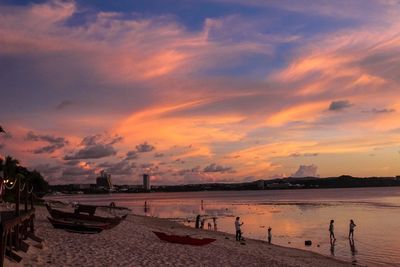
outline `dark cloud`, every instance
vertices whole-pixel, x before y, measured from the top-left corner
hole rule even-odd
[[[174,162],[176,162],[184,164],[185,162],[185,161],[179,158],[177,159],[175,159]]]
[[[97,135],[92,135],[84,137],[82,141],[81,140],[81,145],[86,146],[90,146],[101,143],[102,144],[107,144],[112,145],[117,143],[123,140],[123,137],[119,136],[120,135],[110,136],[99,134],[95,134]]]
[[[67,161],[63,164],[67,165],[72,166],[76,165],[81,161],[77,160],[71,160]]]
[[[136,167],[136,165],[127,161],[123,160],[124,161],[114,162],[105,162],[98,165],[98,167],[103,168],[106,172],[111,174],[112,175],[131,175]]]
[[[44,163],[46,164],[39,164],[32,167],[32,169],[39,171],[41,173],[46,176],[55,174],[61,170],[61,167],[57,165],[52,165],[48,163]]]
[[[319,155],[318,153],[306,153],[302,154],[300,153],[297,152],[290,154],[290,157],[302,157],[300,156],[307,157],[315,157]]]
[[[205,172],[218,172],[222,173],[227,172],[232,172],[234,168],[226,166],[218,165],[214,163],[213,163],[207,166],[202,170]]]
[[[378,109],[375,108],[370,111],[373,113],[379,114],[386,113],[392,113],[396,111],[395,109],[386,109],[388,108]]]
[[[115,150],[111,145],[107,144],[94,144],[79,150],[74,154],[65,156],[64,159],[67,160],[89,159],[97,159],[110,156],[117,154]]]
[[[329,110],[332,111],[338,111],[343,110],[352,106],[352,104],[347,100],[338,100],[340,101],[335,101],[331,102],[330,107],[329,105]]]
[[[72,105],[73,104],[72,102],[68,100],[65,100],[63,101],[56,106],[57,111],[58,110],[62,110]]]
[[[63,158],[66,160],[93,159],[97,159],[114,155],[116,154],[116,150],[114,149],[113,144],[120,142],[122,139],[122,137],[117,135],[111,137],[106,135],[96,134],[98,135],[92,135],[84,137],[81,142],[81,146],[85,146],[79,150],[75,154],[67,155]]]
[[[296,178],[309,177],[319,177],[319,175],[317,173],[318,167],[315,165],[300,165],[298,169],[295,173],[290,176]]]
[[[182,176],[188,173],[193,173],[200,172],[200,166],[195,166],[197,167],[194,167],[190,169],[184,169],[180,170],[175,174]]]
[[[71,167],[69,168],[65,168],[62,172],[62,176],[83,176],[94,175],[94,173],[95,173],[93,169],[85,169],[78,167]]]
[[[140,144],[136,146],[136,151],[140,153],[149,152],[153,151],[156,148],[152,145],[151,145],[146,142],[142,143],[144,144]]]
[[[140,165],[140,168],[145,169],[151,168],[155,165],[152,163],[144,163]]]
[[[49,143],[49,145],[38,148],[33,150],[33,153],[37,154],[46,153],[52,153],[57,150],[62,148],[68,144],[68,142],[65,138],[61,137],[56,137],[52,135],[40,135],[36,134],[32,131],[31,131],[29,132],[28,132],[25,138],[26,140],[33,141],[38,142],[36,141],[41,141]]]
[[[133,151],[128,151],[126,155],[126,158],[124,159],[129,160],[134,160],[138,158],[138,155],[136,150],[131,150]]]

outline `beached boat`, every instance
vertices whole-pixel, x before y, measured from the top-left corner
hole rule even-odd
[[[169,235],[165,233],[161,232],[153,231],[154,234],[161,240],[166,241],[171,243],[175,243],[188,245],[201,246],[206,245],[210,243],[215,241],[217,239],[208,238],[204,238],[200,239],[196,238],[193,238],[189,236]]]
[[[79,209],[75,209],[75,212],[68,212],[55,209],[54,209],[47,203],[46,202],[46,207],[50,215],[53,219],[60,219],[75,220],[88,223],[95,222],[102,223],[107,227],[102,229],[110,229],[116,226],[127,217],[127,214],[123,215],[124,216],[106,217],[98,216],[94,215],[94,211],[89,213],[93,215],[79,213]],[[85,207],[87,206],[79,205],[81,206]],[[95,207],[97,206],[92,206]]]
[[[62,229],[73,232],[90,234],[99,233],[105,229],[109,228],[108,224],[95,222],[89,223],[86,221],[81,221],[73,219],[72,220],[64,219],[56,219],[49,217],[48,218],[48,219],[53,226],[55,228]]]

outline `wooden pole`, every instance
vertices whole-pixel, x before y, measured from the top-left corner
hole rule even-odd
[[[15,215],[18,216],[20,215],[20,209],[19,211],[20,201],[20,185],[21,181],[19,176],[17,174],[16,178],[15,193],[16,191],[15,198]]]
[[[24,201],[25,207],[25,211],[29,210],[28,209],[28,182],[25,183],[24,194],[24,199],[25,197]]]
[[[16,216],[19,217],[20,215],[20,189],[21,179],[18,174],[16,177],[16,183],[15,187],[16,193],[16,205],[15,203],[16,209]],[[20,232],[19,225],[18,223],[15,227],[15,236],[14,234],[15,242],[15,247],[17,251],[20,249]]]

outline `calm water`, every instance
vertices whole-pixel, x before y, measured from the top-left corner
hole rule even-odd
[[[271,226],[273,235],[272,242],[280,245],[308,250],[369,266],[400,266],[400,188],[354,188],[349,189],[282,190],[266,191],[239,191],[164,193],[92,195],[79,195],[53,196],[52,199],[85,203],[109,204],[112,200],[121,206],[126,206],[132,209],[133,213],[172,219],[194,227],[194,220],[197,213],[206,217],[205,229],[209,221],[213,225],[211,217],[217,217],[218,230],[234,234],[234,218],[239,215],[244,223],[243,228],[244,237],[248,237],[265,240],[267,228]],[[355,232],[355,245],[351,247],[347,238],[349,219],[354,219],[357,226]],[[335,232],[337,240],[335,247],[330,247],[328,228],[330,219],[335,219]],[[312,240],[313,244],[310,248],[304,246],[304,240]],[[144,209],[145,200],[148,204],[148,209]]]

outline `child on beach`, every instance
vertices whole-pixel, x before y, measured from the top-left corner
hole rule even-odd
[[[240,241],[242,240],[242,236],[241,227],[243,225],[243,221],[241,224],[240,221],[239,222],[240,218],[240,217],[236,217],[235,223],[236,235],[236,241]]]
[[[270,226],[268,229],[268,237],[267,235],[268,239],[268,243],[271,244],[272,235],[271,231],[272,229]]]
[[[331,244],[335,242],[336,240],[334,233],[334,220],[331,220],[330,223],[329,228],[330,236],[330,240]]]
[[[351,239],[349,238],[353,239],[354,237],[354,229],[356,225],[352,219],[350,220],[349,229],[349,234],[348,238]]]

